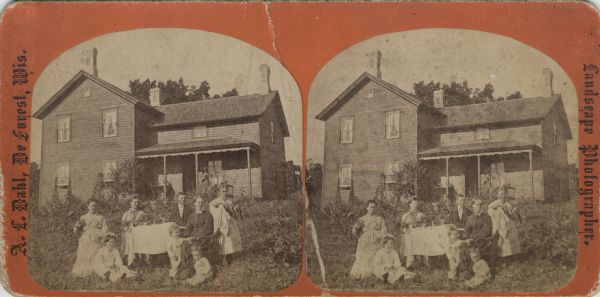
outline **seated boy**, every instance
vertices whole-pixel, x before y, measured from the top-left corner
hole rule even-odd
[[[474,273],[473,277],[465,282],[465,285],[470,288],[474,288],[479,286],[491,278],[491,274],[490,269],[486,261],[482,259],[478,248],[473,247],[469,249],[469,253],[473,263],[472,269]]]
[[[192,246],[192,254],[194,261],[194,266],[195,274],[190,278],[185,281],[192,286],[198,285],[204,282],[208,279],[212,277],[212,269],[210,264],[208,260],[202,256],[202,249],[197,245]]]
[[[403,267],[401,263],[397,251],[393,250],[394,237],[388,234],[384,237],[383,242],[384,246],[376,252],[371,261],[371,266],[373,274],[382,281],[392,284],[399,280],[403,277],[405,279],[414,279],[415,273],[410,272]]]

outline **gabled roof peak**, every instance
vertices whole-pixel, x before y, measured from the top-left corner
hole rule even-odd
[[[422,102],[411,94],[382,79],[368,73],[364,72],[347,88],[322,111],[315,117],[320,120],[326,120],[340,107],[348,100],[349,94],[353,91],[366,80],[370,80],[378,84],[393,93],[413,104],[418,106],[422,104]]]

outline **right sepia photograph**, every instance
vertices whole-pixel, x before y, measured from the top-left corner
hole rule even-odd
[[[571,80],[559,64],[535,48],[515,39],[480,31],[453,29],[423,29],[381,35],[361,42],[341,52],[323,67],[311,85],[308,101],[306,151],[306,188],[309,201],[306,238],[307,268],[309,277],[320,287],[333,290],[366,292],[371,291],[538,292],[558,289],[568,284],[575,275],[577,263],[577,93]]]

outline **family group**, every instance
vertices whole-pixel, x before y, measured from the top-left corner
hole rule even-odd
[[[444,255],[430,258],[448,270],[448,279],[462,282],[467,287],[472,288],[477,287],[494,278],[496,271],[496,260],[500,257],[506,257],[522,253],[516,225],[521,221],[519,211],[512,199],[508,198],[504,190],[497,190],[496,199],[487,205],[487,213],[482,200],[473,199],[468,208],[465,196],[460,195],[452,202],[446,198],[444,203],[433,203],[432,212],[426,214],[420,211],[420,201],[415,199],[410,201],[410,210],[402,215],[400,222],[401,229],[397,237],[387,230],[385,219],[375,213],[377,201],[368,201],[367,206],[367,214],[360,218],[352,229],[354,235],[358,237],[355,260],[350,272],[350,277],[354,279],[364,279],[374,276],[384,283],[394,283],[403,279],[411,279],[417,276],[416,268],[420,265],[430,266],[429,256],[424,256],[414,244],[417,228],[432,228],[439,225],[446,233],[442,240]],[[404,259],[404,265],[400,259],[401,254]],[[395,247],[401,252],[399,255]]]
[[[169,207],[163,207],[159,201],[151,201],[149,211],[140,210],[140,201],[136,198],[131,200],[129,209],[122,215],[121,226],[121,245],[117,248],[117,236],[112,232],[108,232],[109,227],[104,217],[97,212],[97,202],[93,200],[88,201],[88,211],[78,221],[72,230],[77,233],[81,232],[75,262],[71,271],[75,276],[84,277],[96,274],[102,278],[115,282],[121,279],[139,275],[141,268],[146,268],[168,256],[169,277],[195,286],[213,277],[214,271],[210,264],[226,265],[231,264],[232,256],[242,250],[241,238],[235,217],[241,213],[229,195],[226,185],[220,187],[216,198],[209,202],[203,196],[198,194],[193,197],[193,206],[186,204],[186,194],[178,192],[175,196],[175,203]],[[136,227],[163,224],[167,227],[168,234],[147,234],[157,240],[164,239],[164,253],[151,255],[138,253],[133,249]]]

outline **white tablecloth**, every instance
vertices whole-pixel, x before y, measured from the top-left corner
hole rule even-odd
[[[404,256],[416,255],[433,256],[445,255],[448,248],[448,231],[451,225],[444,225],[425,227],[417,227],[413,228],[401,236],[401,243],[400,254]]]
[[[133,227],[130,233],[126,235],[128,237],[126,241],[126,248],[128,256],[128,265],[132,264],[136,253],[143,254],[157,254],[166,253],[170,239],[169,230],[175,223],[170,222],[166,223]]]

